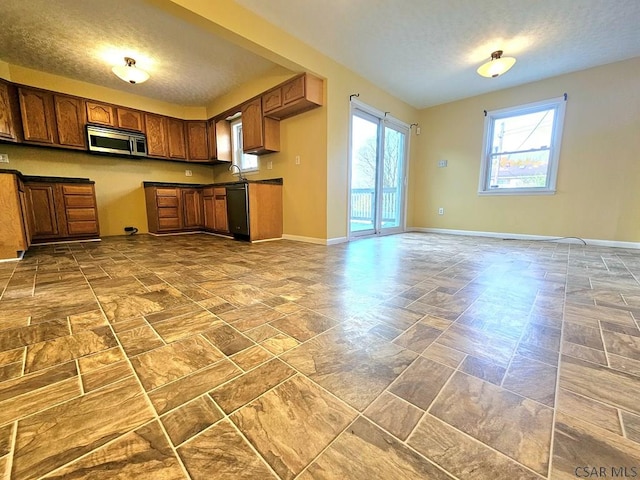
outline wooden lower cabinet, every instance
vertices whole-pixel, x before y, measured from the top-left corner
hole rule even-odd
[[[221,233],[229,233],[227,213],[226,191],[226,187],[208,187],[203,190],[204,198],[204,226],[206,230]]]
[[[209,232],[230,235],[227,208],[227,193],[225,184],[201,186],[187,186],[187,184],[161,184],[149,182],[145,187],[145,193],[149,233],[173,233],[204,230]],[[248,186],[249,216],[249,240],[253,241],[276,238],[281,238],[283,221],[282,184],[263,182],[250,182]]]
[[[32,243],[90,239],[99,237],[99,228],[94,186],[93,182],[79,183],[39,180],[44,177],[24,177],[15,172],[5,173],[0,172],[0,259],[18,257],[20,251],[26,251]]]
[[[28,224],[25,220],[26,207],[23,186],[16,174],[0,174],[0,259],[11,259],[18,258],[22,252],[28,249],[30,241],[30,237],[28,228]]]
[[[204,227],[203,212],[203,198],[202,189],[196,188],[188,188],[186,189],[181,189],[182,199],[183,228],[187,229],[198,229]]]
[[[57,241],[99,237],[99,228],[94,184],[42,182],[27,182],[26,186],[27,196],[31,211],[29,224],[33,241]]]

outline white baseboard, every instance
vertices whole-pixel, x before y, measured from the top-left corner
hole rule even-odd
[[[14,262],[21,261],[23,258],[26,252],[24,251],[18,251],[20,252],[18,257],[14,258],[2,259],[0,259],[0,263]]]
[[[415,232],[434,233],[454,235],[488,237],[493,238],[523,240],[540,240],[553,241],[559,243],[566,243],[579,244],[583,243],[574,238],[561,238],[552,236],[506,233],[449,229],[414,227],[408,227],[407,232]],[[597,246],[634,249],[640,249],[640,242],[633,242],[615,241],[595,239],[585,239],[584,240],[588,245]]]
[[[330,239],[324,239],[315,237],[299,236],[297,235],[283,234],[282,239],[296,241],[321,245],[333,245],[343,243],[347,241],[347,237],[338,237]]]
[[[72,243],[76,243],[97,242],[101,242],[101,238],[96,238],[94,239],[90,239],[70,240],[56,241],[37,243],[32,243],[31,246],[34,247],[39,246],[54,245]]]

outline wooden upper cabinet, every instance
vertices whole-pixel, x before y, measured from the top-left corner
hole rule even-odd
[[[54,124],[54,117],[53,96],[50,92],[25,88],[21,87],[19,90],[19,96],[24,136],[25,141],[47,144],[54,144],[55,140],[54,133],[55,129]]]
[[[143,113],[139,111],[125,108],[117,107],[116,112],[117,126],[120,128],[137,131],[144,132],[144,128]]]
[[[115,126],[117,125],[113,106],[106,104],[89,101],[86,101],[86,105],[87,121],[90,123],[116,127]]]
[[[266,114],[275,110],[282,106],[282,88],[280,87],[276,89],[268,92],[262,96],[263,108],[263,113]]]
[[[86,148],[85,121],[85,115],[83,102],[81,98],[55,94],[53,97],[54,101],[56,124],[58,139],[58,143],[63,146],[72,147],[76,147],[82,149]]]
[[[15,87],[6,83],[0,81],[0,139],[4,140],[17,141],[19,140],[18,132],[20,131],[17,122],[17,118],[19,115],[19,109],[15,103]]]
[[[264,115],[277,119],[283,119],[306,111],[317,107],[323,105],[323,80],[310,74],[306,73],[296,77],[273,89],[262,95],[264,111]]]
[[[244,104],[241,109],[242,115],[242,127],[243,147],[244,153],[252,153],[258,155],[280,151],[280,136],[279,121],[262,116],[262,102],[261,98],[257,98]]]
[[[216,160],[223,162],[232,162],[231,143],[231,129],[230,122],[225,119],[222,119],[215,122],[215,132],[216,154]]]
[[[207,121],[185,121],[186,128],[188,151],[188,159],[191,161],[201,161],[205,162],[209,161],[208,135],[207,130]]]
[[[184,120],[173,118],[167,118],[168,157],[174,159],[187,159],[186,153],[185,124]]]
[[[215,119],[210,119],[207,123],[207,130],[208,146],[209,152],[208,150],[210,160],[217,160],[217,150],[216,127],[216,123]]]
[[[168,155],[167,130],[167,118],[163,116],[147,113],[144,114],[147,142],[148,155],[152,157],[162,157],[166,158]]]

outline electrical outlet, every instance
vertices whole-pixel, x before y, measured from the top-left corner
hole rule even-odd
[[[440,215],[444,215],[444,208],[442,207],[441,206],[438,210],[438,214]]]
[[[267,169],[270,170],[273,168],[272,161],[268,161],[267,164]]]
[[[192,172],[193,171],[188,169],[186,170],[185,171],[185,176],[190,177],[193,175]]]
[[[446,160],[439,160],[438,162],[438,166],[439,168],[443,168],[448,166],[448,161]]]
[[[295,164],[298,165],[300,164],[300,155],[296,155],[295,158]]]
[[[0,163],[9,163],[9,158],[8,154],[0,154]]]

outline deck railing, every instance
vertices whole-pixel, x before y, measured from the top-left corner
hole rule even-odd
[[[372,220],[375,206],[375,190],[368,188],[356,188],[351,190],[351,220]],[[397,220],[398,203],[397,205],[398,195],[397,188],[384,188],[382,199],[382,222],[393,222]]]

